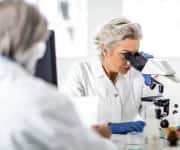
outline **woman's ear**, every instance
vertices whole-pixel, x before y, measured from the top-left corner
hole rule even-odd
[[[107,51],[104,45],[101,45],[101,53],[103,57],[107,55]]]

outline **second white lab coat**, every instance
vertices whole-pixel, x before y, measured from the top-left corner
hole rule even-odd
[[[137,71],[133,68],[130,69],[127,74],[123,75],[118,75],[115,85],[111,82],[107,76],[104,71],[101,63],[99,57],[94,57],[89,59],[80,61],[74,65],[68,75],[67,80],[63,86],[62,86],[61,90],[70,96],[99,96],[98,117],[98,121],[106,123],[107,122],[111,122],[131,121],[137,117],[139,109],[141,102],[141,98],[143,94],[143,90],[144,84],[143,78],[140,72]]]
[[[14,62],[4,59],[0,58],[0,126],[0,149],[3,150],[116,150],[115,146],[107,140],[101,138],[92,131],[84,127],[79,118],[71,102],[68,98],[60,93],[56,89],[45,82],[34,77],[29,74],[19,65]]]

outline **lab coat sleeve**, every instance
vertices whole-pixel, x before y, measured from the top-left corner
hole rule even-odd
[[[18,131],[18,133],[13,135],[12,138],[13,143],[18,150],[24,149],[29,150],[72,150],[70,149],[77,150],[116,150],[116,147],[109,141],[100,137],[95,133],[91,130],[84,127],[79,118],[72,104],[64,95],[58,95],[53,97],[48,97],[52,100],[43,99],[43,101],[39,101],[36,105],[33,105],[33,110],[29,116],[29,118],[26,117],[23,121],[25,126],[21,130],[20,135]],[[60,97],[57,99],[57,96]]]
[[[61,92],[62,92],[71,97],[77,96],[77,97],[81,96],[85,96],[85,90],[83,85],[84,80],[83,73],[83,69],[82,65],[83,66],[82,62],[77,62],[79,63],[75,63],[71,68],[67,75],[66,81],[63,84],[60,88]]]

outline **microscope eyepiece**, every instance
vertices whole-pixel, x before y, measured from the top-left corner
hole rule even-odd
[[[135,53],[128,52],[124,54],[124,56],[126,59],[127,60],[128,60],[133,67],[139,71],[143,71],[142,70],[144,67],[147,61],[147,59],[143,57],[140,53],[137,52]]]

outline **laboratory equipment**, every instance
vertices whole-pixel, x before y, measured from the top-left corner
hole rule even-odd
[[[149,84],[150,89],[155,89],[155,87],[158,87],[159,93],[162,95],[163,95],[164,89],[164,84],[168,83],[165,81],[170,80],[176,84],[176,83],[180,83],[180,80],[176,77],[175,72],[168,63],[167,61],[157,58],[145,58],[142,54],[137,52],[135,53],[128,52],[124,54],[125,58],[129,61],[132,66],[143,74],[146,74],[151,75],[151,79],[152,81],[150,86]],[[146,102],[150,102],[153,103],[156,107],[155,106],[156,117],[157,119],[161,119],[168,116],[169,115],[170,105],[170,99],[163,96],[150,96],[152,97],[144,97],[143,96],[142,101]]]
[[[137,132],[131,132],[127,134],[126,135],[126,150],[144,150],[144,137],[143,133]]]
[[[176,130],[171,130],[167,138],[168,142],[169,140],[169,145],[172,146],[177,146],[178,142],[178,136]]]
[[[37,63],[36,69],[35,76],[40,78],[48,82],[53,84],[53,85],[57,86],[58,82],[57,81],[57,75],[56,62],[56,58],[55,41],[55,32],[52,30],[50,30],[50,33],[48,41],[46,43],[46,51],[44,55],[45,56],[41,58]]]
[[[170,100],[169,99],[162,96],[152,96],[148,97],[142,97],[141,100],[143,102],[152,102],[155,106],[155,111],[156,115],[154,116],[158,119],[161,119],[169,115],[169,108],[170,102],[169,102]]]
[[[162,146],[162,144],[160,140],[159,123],[158,119],[156,119],[156,115],[154,109],[155,111],[155,105],[149,105],[151,106],[147,107],[146,112],[147,112],[146,125],[144,129],[144,140],[145,140],[144,142],[145,150],[160,150],[160,149]]]

